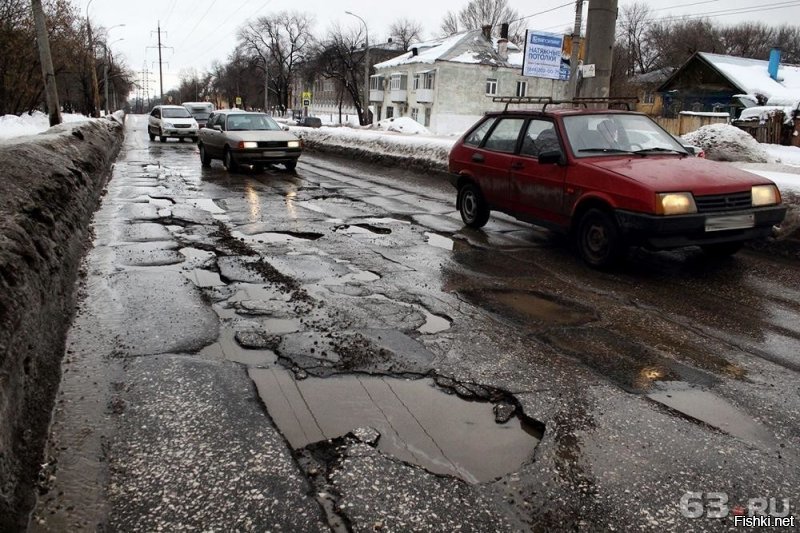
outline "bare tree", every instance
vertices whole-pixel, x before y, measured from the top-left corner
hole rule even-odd
[[[239,41],[244,52],[258,61],[254,62],[262,71],[269,84],[269,90],[274,92],[279,106],[286,110],[289,104],[288,99],[294,67],[304,59],[310,51],[313,40],[311,32],[314,18],[307,14],[292,12],[282,12],[271,16],[260,17],[244,26],[239,32]]]
[[[364,121],[363,102],[360,90],[364,85],[363,77],[365,56],[363,48],[360,43],[364,42],[363,26],[345,31],[339,25],[335,25],[329,30],[325,39],[319,46],[315,54],[314,69],[325,78],[334,80],[350,98],[357,110],[363,124]]]
[[[449,36],[458,33],[460,30],[459,23],[458,14],[451,11],[448,11],[443,20],[440,26],[440,29],[443,36]]]
[[[409,49],[411,43],[414,42],[420,41],[423,29],[421,22],[403,18],[391,24],[389,30],[389,34],[391,38],[402,45],[404,50]]]
[[[515,42],[521,42],[525,22],[520,19],[519,13],[508,5],[508,0],[471,0],[458,14],[459,27],[469,30],[478,29],[489,24],[492,28],[494,34],[498,34],[501,23],[509,23],[509,39]]]
[[[626,5],[621,8],[617,26],[617,41],[616,46],[618,50],[615,59],[621,59],[625,61],[625,69],[628,76],[632,76],[637,73],[645,73],[651,71],[656,63],[658,55],[658,48],[657,43],[652,43],[650,39],[650,31],[651,10],[646,4],[639,2]]]

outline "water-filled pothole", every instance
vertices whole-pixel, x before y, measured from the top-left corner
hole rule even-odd
[[[532,322],[552,326],[571,326],[585,324],[596,320],[596,315],[590,308],[549,294],[532,291],[512,290],[506,290],[465,291],[464,295],[475,303],[495,312],[499,312],[505,315],[509,315],[516,320],[529,324]]]
[[[420,466],[434,473],[456,476],[472,483],[487,482],[515,471],[532,458],[534,449],[542,437],[541,429],[527,420],[516,416],[503,424],[496,423],[492,403],[467,401],[441,391],[430,379],[409,380],[387,377],[354,375],[296,380],[290,372],[282,369],[262,369],[250,368],[249,372],[270,415],[293,448],[298,449],[312,443],[342,436],[359,427],[373,427],[381,433],[377,448],[403,461]]]

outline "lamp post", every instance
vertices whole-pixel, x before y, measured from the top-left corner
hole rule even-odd
[[[89,9],[93,0],[89,0],[86,7],[87,32],[89,56],[89,68],[91,72],[92,108],[92,117],[99,117],[99,94],[94,52],[94,44],[92,36],[91,25],[89,17]]]
[[[369,61],[369,53],[368,30],[367,25],[363,18],[349,11],[345,11],[346,14],[356,17],[364,24],[365,32],[365,54],[364,58],[365,68],[365,82],[363,112],[364,119],[363,124],[365,125],[369,124],[369,109],[368,111],[369,103],[369,72],[370,68]]]
[[[124,38],[120,38],[108,44],[103,43],[105,53],[104,68],[104,99],[105,115],[109,115],[108,76],[109,54],[108,49],[110,45],[120,41],[125,39]],[[119,25],[113,26],[107,30],[107,32],[116,27],[124,26],[124,23]]]

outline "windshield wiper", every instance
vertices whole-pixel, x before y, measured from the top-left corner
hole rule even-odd
[[[612,148],[586,148],[578,151],[581,152],[590,152],[611,153],[636,153],[629,150],[618,149]]]
[[[651,152],[662,153],[667,152],[680,154],[684,155],[688,155],[688,152],[672,149],[660,147],[652,147],[654,148],[649,148],[637,150],[632,153],[639,154],[645,154]]]

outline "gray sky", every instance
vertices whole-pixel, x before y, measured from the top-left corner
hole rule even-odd
[[[315,19],[315,35],[322,36],[333,23],[356,27],[362,22],[344,12],[351,11],[364,19],[369,26],[370,40],[385,39],[391,22],[405,17],[423,23],[426,38],[434,37],[447,11],[459,11],[469,0],[305,0],[299,2],[295,0],[139,0],[135,3],[115,0],[76,0],[84,16],[88,7],[93,26],[110,28],[111,51],[117,57],[123,57],[136,72],[149,68],[153,91],[158,91],[158,58],[156,29],[160,20],[162,31],[162,44],[171,48],[163,49],[164,91],[176,87],[181,71],[195,69],[199,72],[205,71],[214,60],[224,61],[235,45],[236,30],[249,19],[276,12],[293,10],[312,13]],[[800,26],[800,0],[645,0],[655,16],[704,15],[722,24],[752,21],[773,25],[789,23]],[[553,10],[527,19],[528,28],[555,32],[567,30],[574,22],[574,0],[509,0],[510,5],[523,16]],[[620,0],[620,6],[628,4],[630,0]],[[126,26],[113,28],[118,23]]]

